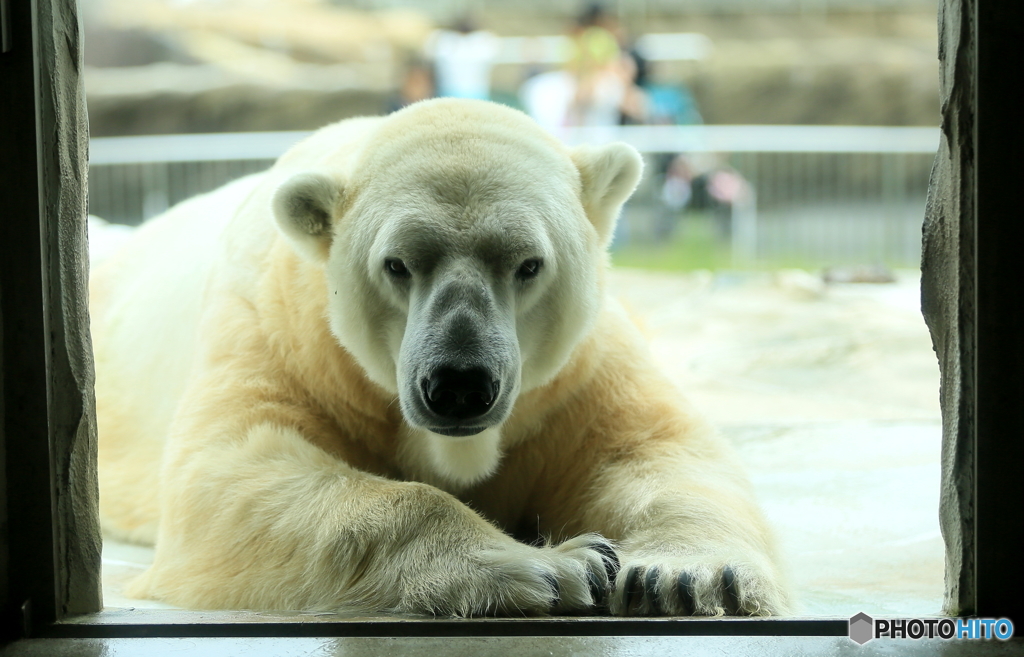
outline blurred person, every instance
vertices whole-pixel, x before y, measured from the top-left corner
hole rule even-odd
[[[554,70],[533,75],[524,82],[519,91],[520,100],[526,112],[544,128],[550,132],[555,132],[568,125],[569,110],[574,101],[576,90],[576,80],[568,70]]]
[[[451,30],[436,30],[428,41],[427,50],[434,62],[436,92],[438,96],[490,100],[490,74],[500,46],[499,37],[488,31],[477,29],[468,18],[464,18]]]
[[[665,84],[647,84],[642,86],[646,99],[647,123],[655,125],[698,125],[703,123],[703,119],[692,93],[686,85],[680,82],[671,85]]]
[[[640,60],[636,59],[631,51],[624,51],[619,64],[623,88],[623,95],[619,108],[619,125],[650,124],[650,103],[646,90],[638,81],[642,64]]]
[[[434,97],[435,93],[434,77],[431,65],[427,62],[419,58],[412,58],[406,63],[398,90],[388,101],[388,112],[395,111],[416,102]]]
[[[750,183],[736,170],[729,166],[724,166],[709,174],[707,185],[708,196],[717,204],[716,220],[719,225],[719,231],[726,241],[732,238],[733,219],[739,205],[746,202],[751,198],[753,189]]]
[[[732,238],[733,217],[738,206],[750,200],[753,194],[753,187],[738,171],[727,165],[717,165],[695,177],[692,184],[692,195],[689,208],[710,211],[718,237],[723,241],[728,241]]]
[[[634,83],[640,69],[636,61],[624,47],[625,35],[621,25],[599,5],[591,5],[581,15],[572,36],[573,50],[568,66],[575,79],[576,85],[574,99],[567,118],[570,125],[593,126],[619,125],[626,120],[635,123],[644,123],[645,103],[642,90]]]
[[[545,128],[555,131],[563,127],[582,126],[614,126],[626,122],[643,123],[647,105],[642,91],[634,81],[640,70],[638,64],[620,44],[623,29],[598,5],[592,5],[582,13],[571,32],[571,49],[564,69],[542,73],[529,78],[520,89],[520,98],[527,112]]]
[[[655,226],[654,236],[658,241],[670,239],[676,231],[688,211],[707,213],[713,223],[715,234],[718,240],[728,242],[732,237],[733,221],[735,213],[745,207],[750,208],[754,198],[754,187],[734,168],[721,162],[720,155],[706,153],[672,155],[665,164],[660,195],[665,211]]]
[[[600,4],[593,4],[588,7],[579,20],[581,25],[596,26],[606,31],[614,37],[619,49],[616,74],[620,77],[623,83],[623,97],[620,105],[619,124],[624,125],[649,123],[649,101],[647,97],[647,89],[649,73],[649,64],[635,44],[618,18],[604,9]]]
[[[666,210],[660,218],[655,227],[655,238],[660,241],[670,239],[676,230],[682,213],[690,203],[693,193],[694,170],[689,158],[685,155],[676,155],[670,159],[669,163],[664,168],[665,172],[661,192],[661,199]]]

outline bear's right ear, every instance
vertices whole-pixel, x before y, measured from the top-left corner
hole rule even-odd
[[[622,142],[615,142],[602,146],[583,145],[572,149],[571,156],[580,173],[582,188],[582,199],[585,211],[596,229],[603,246],[607,247],[612,238],[615,224],[622,206],[637,186],[643,172],[643,160],[634,147]]]
[[[277,189],[273,196],[272,207],[278,226],[297,251],[306,258],[318,262],[326,261],[332,240],[333,216],[341,196],[341,184],[321,173],[301,173],[290,178]]]

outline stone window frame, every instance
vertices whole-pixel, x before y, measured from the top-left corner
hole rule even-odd
[[[5,41],[0,57],[0,78],[8,92],[0,101],[0,197],[5,201],[0,233],[0,641],[19,636],[79,637],[172,636],[307,636],[798,635],[843,636],[847,619],[536,619],[490,620],[317,619],[298,614],[101,611],[93,368],[87,311],[86,192],[88,134],[80,67],[79,24],[74,0],[2,0]],[[1024,5],[1014,0],[939,0],[942,140],[933,170],[925,229],[923,264],[923,305],[941,365],[943,425],[941,522],[946,543],[946,613],[1020,618],[1024,513],[1024,404],[1024,296],[1014,284],[1024,235],[1014,177],[1024,135],[1012,97],[1020,44],[1024,43]],[[900,513],[897,505],[879,512]]]

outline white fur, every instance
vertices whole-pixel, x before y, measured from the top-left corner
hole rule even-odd
[[[327,176],[314,172],[304,172],[291,177],[278,188],[273,197],[273,211],[279,227],[297,250],[310,260],[322,262],[327,259],[337,207],[342,194],[341,185]]]
[[[625,144],[567,149],[518,111],[478,101],[436,100],[377,119],[354,119],[324,128],[285,154],[271,170],[185,203],[152,222],[93,272],[91,294],[100,440],[101,515],[106,531],[135,541],[156,541],[155,563],[131,588],[132,593],[196,608],[367,609],[463,615],[561,613],[587,610],[608,597],[614,614],[655,613],[651,605],[629,603],[623,575],[606,572],[613,538],[627,567],[655,568],[662,613],[723,613],[721,577],[727,566],[738,576],[740,613],[780,613],[788,605],[767,530],[734,458],[651,363],[636,330],[602,291],[606,252],[621,205],[640,178],[641,158]],[[474,374],[491,393],[472,416],[446,415],[425,390],[448,371]],[[693,578],[697,609],[671,598],[680,574]],[[530,545],[516,541],[507,532],[534,530],[556,544]],[[408,265],[408,276],[397,275],[385,265],[396,258]],[[543,262],[534,277],[521,273],[530,261]]]
[[[401,433],[399,459],[404,471],[420,480],[452,493],[460,492],[492,475],[499,465],[502,454],[500,427],[493,427],[473,436],[462,438],[453,438],[406,426]]]

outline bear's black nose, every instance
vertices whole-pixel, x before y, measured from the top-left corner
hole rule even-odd
[[[466,420],[481,416],[489,410],[498,392],[499,383],[493,380],[484,369],[457,370],[450,368],[439,368],[429,377],[422,380],[423,397],[429,409],[440,417],[451,420]]]

